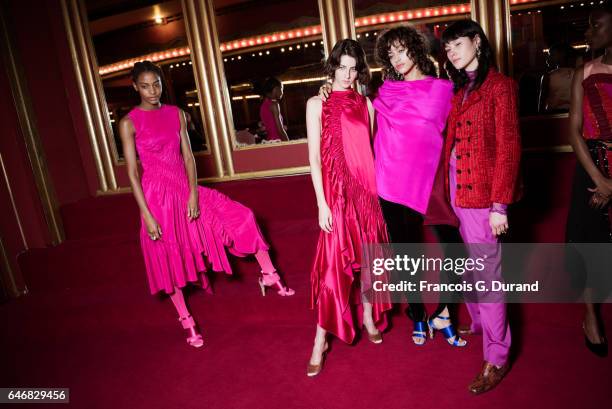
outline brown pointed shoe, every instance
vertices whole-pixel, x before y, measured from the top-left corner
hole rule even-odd
[[[509,369],[509,365],[507,363],[498,369],[495,365],[485,361],[482,369],[480,373],[468,387],[473,394],[479,394],[484,393],[496,387],[507,373]]]

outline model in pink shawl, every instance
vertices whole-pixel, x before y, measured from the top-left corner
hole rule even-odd
[[[312,97],[307,104],[307,123],[309,154],[313,184],[319,209],[319,223],[321,230],[311,277],[311,307],[317,311],[317,329],[312,353],[307,370],[307,376],[315,376],[321,371],[324,355],[328,348],[326,337],[328,331],[345,342],[350,343],[355,339],[357,329],[363,322],[371,342],[382,343],[381,331],[386,327],[385,311],[391,308],[390,303],[380,299],[380,293],[373,292],[367,274],[361,274],[362,245],[370,243],[386,243],[388,239],[384,221],[377,197],[374,165],[370,141],[373,110],[368,100],[353,90],[352,86],[359,75],[360,82],[368,81],[369,74],[363,50],[355,40],[343,40],[334,47],[326,64],[326,72],[332,79],[333,94],[324,103],[320,97]],[[352,306],[357,306],[356,320]]]
[[[457,220],[444,194],[444,180],[441,159],[444,132],[453,94],[453,87],[450,81],[436,78],[437,74],[423,37],[412,27],[396,27],[381,34],[377,40],[376,51],[377,59],[382,67],[385,80],[374,103],[377,127],[374,146],[376,161],[377,188],[391,241],[395,243],[419,243],[424,241],[422,229],[423,223],[432,225],[441,243],[461,243],[457,229]],[[408,314],[415,324],[412,335],[415,344],[423,345],[426,339],[425,328],[429,327],[430,335],[436,330],[442,331],[450,345],[463,346],[467,343],[457,335],[451,323],[447,303],[440,303],[434,313],[428,318],[418,293],[406,293],[409,304]],[[457,275],[442,276],[446,280],[457,280]]]

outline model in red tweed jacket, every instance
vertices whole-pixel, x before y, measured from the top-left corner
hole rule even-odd
[[[492,68],[480,88],[470,92],[467,99],[463,101],[465,89],[461,90],[454,95],[447,125],[447,135],[445,141],[445,169],[447,192],[449,192],[449,162],[454,145],[457,158],[457,181],[456,206],[466,208],[488,208],[493,203],[510,204],[520,198],[519,170],[521,151],[516,95],[516,83]]]

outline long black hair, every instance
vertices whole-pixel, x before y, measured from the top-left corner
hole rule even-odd
[[[490,67],[494,67],[493,54],[490,44],[481,26],[476,22],[469,19],[457,21],[448,27],[444,32],[442,36],[442,43],[445,45],[461,37],[467,37],[473,40],[477,34],[480,39],[477,74],[474,82],[473,89],[479,88],[485,80],[488,74]],[[470,82],[464,69],[460,70],[456,69],[451,62],[447,60],[445,64],[445,68],[450,78],[454,84],[455,92],[466,86]]]
[[[388,53],[392,45],[400,45],[406,48],[407,53],[422,74],[430,76],[437,77],[437,72],[434,64],[429,55],[430,51],[427,43],[425,39],[418,31],[411,27],[404,26],[400,26],[385,31],[377,38],[375,55],[378,62],[382,67],[383,79],[400,80],[404,79],[398,76],[390,61]]]
[[[356,69],[358,73],[358,79],[361,84],[367,84],[371,77],[370,70],[366,60],[366,55],[362,47],[357,41],[350,39],[345,39],[336,43],[324,65],[324,73],[333,80],[335,71],[340,65],[340,60],[343,55],[347,55],[354,58],[356,61]]]

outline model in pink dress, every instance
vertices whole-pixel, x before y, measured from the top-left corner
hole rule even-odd
[[[147,61],[135,65],[132,74],[135,89],[140,93],[141,103],[120,121],[120,131],[131,185],[140,209],[142,220],[140,239],[151,294],[162,291],[169,294],[179,314],[179,318],[184,328],[190,330],[189,344],[196,347],[203,346],[202,336],[197,332],[195,322],[187,310],[181,289],[191,282],[200,281],[205,289],[210,291],[210,286],[203,272],[209,267],[214,271],[224,271],[231,275],[231,269],[225,250],[226,246],[232,254],[239,256],[254,254],[262,268],[262,276],[259,281],[264,296],[266,287],[276,286],[280,295],[293,295],[294,291],[287,287],[281,280],[269,257],[268,246],[261,233],[251,210],[214,190],[198,186],[194,159],[190,149],[185,123],[184,113],[177,107],[160,103],[161,87],[161,70],[152,63]],[[139,179],[136,152],[142,165],[143,175]]]
[[[312,97],[307,104],[307,121],[309,152],[312,178],[319,209],[319,222],[321,230],[311,277],[311,307],[317,311],[317,330],[312,354],[307,371],[308,376],[316,376],[322,368],[323,356],[327,349],[326,333],[330,332],[344,342],[351,343],[355,338],[361,315],[369,339],[374,343],[382,342],[381,332],[386,326],[385,311],[391,308],[390,303],[380,298],[380,294],[372,291],[368,273],[361,274],[362,244],[387,243],[388,238],[376,191],[375,171],[370,141],[373,110],[369,101],[351,88],[358,75],[361,83],[369,79],[369,71],[365,62],[365,52],[355,40],[343,40],[334,47],[326,64],[326,72],[332,79],[332,93],[324,103],[319,97]],[[355,321],[353,306],[359,307]]]

